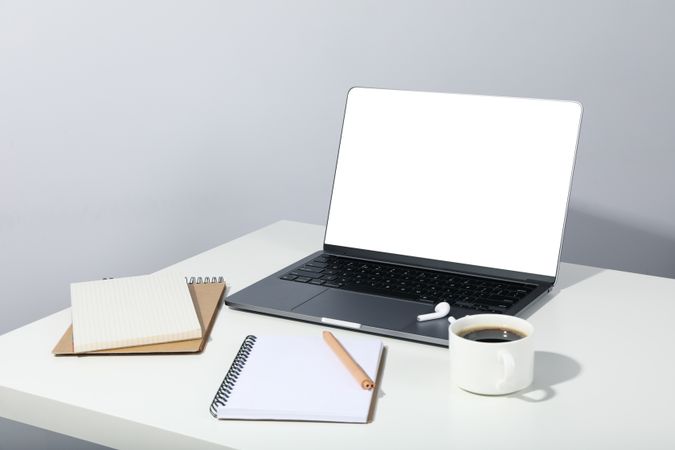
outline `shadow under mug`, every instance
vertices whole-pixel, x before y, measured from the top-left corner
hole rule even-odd
[[[451,381],[457,386],[469,392],[486,395],[504,395],[524,389],[532,383],[534,370],[534,347],[533,342],[534,328],[528,321],[516,317],[496,314],[479,314],[461,318],[450,325],[449,330],[450,370]],[[461,337],[468,330],[477,330],[479,329],[507,329],[514,330],[523,338],[506,342],[481,342]]]

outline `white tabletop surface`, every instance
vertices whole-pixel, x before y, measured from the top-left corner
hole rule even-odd
[[[536,328],[535,384],[523,393],[501,397],[476,396],[450,386],[447,349],[385,338],[386,351],[373,421],[368,424],[218,421],[209,415],[208,406],[243,338],[249,334],[317,334],[325,327],[222,308],[205,351],[199,355],[88,357],[52,357],[51,350],[70,322],[70,310],[62,311],[0,336],[0,416],[110,446],[124,448],[221,448],[254,449],[277,448],[300,449],[388,448],[535,449],[624,448],[675,449],[675,352],[672,347],[675,315],[675,280],[562,263],[557,289],[532,310],[529,319]],[[164,269],[191,275],[222,275],[228,280],[228,295],[322,247],[323,227],[284,220]],[[356,332],[337,329],[338,336]]]

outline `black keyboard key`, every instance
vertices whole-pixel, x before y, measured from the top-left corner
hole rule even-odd
[[[326,257],[319,257],[313,260],[314,262],[327,263],[329,259]]]
[[[474,305],[475,304],[463,301],[457,301],[459,302],[455,302],[455,306],[457,306],[465,308],[473,309]]]
[[[304,266],[299,268],[299,270],[303,270],[303,271],[319,273],[323,272],[324,269],[323,268],[313,267],[306,265]]]
[[[305,265],[311,267],[326,268],[327,264],[326,263],[314,262],[310,262]]]
[[[413,300],[418,300],[418,296],[413,293],[405,291],[400,291],[391,286],[388,288],[385,286],[381,288],[373,288],[367,285],[344,284],[342,287],[346,289],[355,290],[359,292],[367,293],[376,295],[393,296],[399,298]]]
[[[489,295],[481,299],[488,302],[501,302],[509,304],[513,304],[514,300],[513,299],[500,296]]]
[[[302,270],[300,270],[299,272],[298,270],[299,276],[311,278],[318,278],[323,277],[321,276],[323,275],[312,272],[306,272]]]
[[[292,275],[288,274],[281,277],[281,279],[286,280],[294,280],[298,277],[296,275]]]
[[[506,302],[498,300],[495,301],[487,299],[481,299],[483,298],[479,299],[476,299],[475,302],[479,304],[491,307],[495,307],[499,309],[507,309],[514,303],[510,302]]]
[[[311,279],[312,278],[304,277],[298,277],[294,280],[292,281],[302,282],[304,283],[310,281]]]
[[[325,282],[323,285],[327,287],[331,287],[336,288],[340,287],[340,284],[339,284],[332,282]]]
[[[314,279],[309,282],[311,284],[321,285],[324,284],[324,280],[318,279]]]

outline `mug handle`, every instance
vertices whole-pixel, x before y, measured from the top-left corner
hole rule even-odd
[[[515,370],[515,361],[511,353],[504,351],[499,352],[499,359],[504,369],[504,374],[502,378],[497,382],[497,387],[500,388],[510,379],[513,377]]]

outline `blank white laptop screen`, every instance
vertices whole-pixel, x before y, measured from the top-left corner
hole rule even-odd
[[[555,277],[558,261],[581,117],[581,106],[577,102],[355,88],[348,97],[325,239],[326,244]]]

